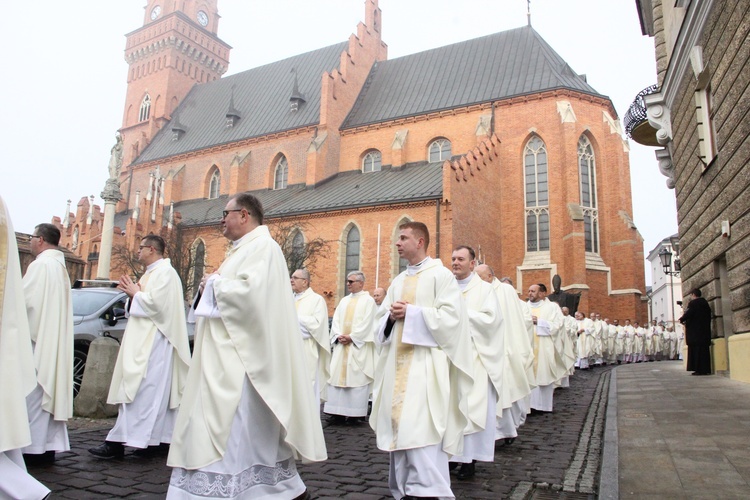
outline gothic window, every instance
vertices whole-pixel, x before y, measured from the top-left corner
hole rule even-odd
[[[342,278],[343,290],[347,290],[346,285],[346,278],[349,273],[360,269],[360,232],[356,225],[352,224],[347,232],[345,240],[345,266]]]
[[[451,150],[451,142],[446,139],[437,139],[430,144],[429,149],[429,162],[432,163],[437,162],[441,162],[450,159],[452,153]]]
[[[584,218],[584,232],[585,250],[588,252],[599,253],[598,214],[596,191],[595,158],[592,146],[589,140],[586,136],[581,136],[578,143],[578,157],[580,189],[580,200]]]
[[[208,198],[213,199],[218,198],[220,193],[220,173],[218,169],[216,169],[211,176],[209,186],[209,194]]]
[[[295,230],[291,239],[291,267],[294,269],[298,269],[304,267],[305,253],[305,247],[304,236],[301,230]]]
[[[288,163],[285,157],[281,156],[277,163],[275,168],[274,179],[274,189],[285,189],[288,184]]]
[[[145,121],[149,119],[150,115],[151,99],[149,94],[146,94],[143,99],[140,107],[139,118],[139,122]]]
[[[191,278],[190,282],[192,286],[191,293],[195,294],[199,288],[201,280],[205,271],[205,245],[203,241],[199,239],[194,242],[192,249],[192,265],[190,270]]]
[[[527,143],[524,149],[525,212],[526,218],[526,244],[527,252],[549,251],[549,201],[547,167],[547,154],[545,144],[538,136],[534,136]]]
[[[362,162],[362,171],[365,173],[372,172],[376,172],[381,170],[381,155],[380,151],[375,150],[371,150],[364,155]]]

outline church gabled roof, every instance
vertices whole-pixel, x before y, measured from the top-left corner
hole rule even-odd
[[[169,125],[163,127],[135,161],[136,164],[151,161],[213,146],[317,124],[320,118],[321,78],[323,72],[330,72],[339,68],[341,53],[348,49],[347,41],[252,69],[211,82],[195,85],[173,113],[177,115],[186,132],[176,141]],[[289,99],[296,79],[291,70],[295,70],[299,92],[304,93],[305,101],[296,112],[290,112]],[[227,106],[231,99],[234,86],[234,97],[232,104],[241,117],[233,127],[226,127]]]
[[[250,191],[262,202],[266,218],[272,218],[372,206],[389,205],[397,203],[441,199],[443,191],[443,177],[442,162],[434,163],[422,162],[398,168],[386,168],[378,172],[363,173],[359,170],[341,173],[319,184],[314,188],[306,188],[302,185],[290,186],[286,189],[274,190],[265,189]],[[204,199],[184,201],[175,203],[175,211],[180,212],[182,223],[188,226],[218,224],[228,198],[224,196],[214,199]]]
[[[601,95],[586,82],[584,77],[573,72],[569,66],[533,28],[526,26],[386,61],[376,62],[355,104],[343,124],[342,129],[350,128],[512,97],[531,94],[553,89],[570,89],[593,95]]]

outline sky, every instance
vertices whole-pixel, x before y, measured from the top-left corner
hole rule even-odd
[[[122,122],[128,66],[124,60],[125,34],[142,26],[146,0],[36,0],[6,3],[0,27],[0,40],[6,48],[0,91],[4,98],[0,121],[0,193],[8,206],[16,231],[31,232],[36,224],[64,214],[67,199],[72,200],[72,211],[83,196],[95,195],[95,204],[104,207],[99,196],[106,180],[110,151]],[[638,91],[656,82],[653,39],[642,35],[634,0],[532,0],[531,5],[531,26],[580,74],[600,93],[610,97],[621,121]],[[364,18],[364,0],[219,0],[219,36],[232,47],[227,75],[346,40]],[[383,39],[388,45],[389,59],[526,25],[527,21],[527,0],[380,0]],[[678,232],[674,191],[666,188],[666,178],[659,173],[653,149],[629,142],[634,221],[644,239],[645,256],[664,238]],[[645,266],[647,286],[651,284],[649,266]]]

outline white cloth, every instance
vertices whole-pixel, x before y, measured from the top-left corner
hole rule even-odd
[[[213,282],[216,302],[222,318],[199,318],[196,327],[194,354],[173,435],[167,464],[189,470],[203,468],[222,459],[230,444],[230,431],[239,406],[246,378],[270,410],[271,419],[281,425],[275,439],[283,439],[290,447],[295,458],[311,461],[326,460],[326,451],[320,419],[309,417],[320,413],[314,401],[306,370],[302,341],[286,265],[282,251],[265,226],[258,226],[237,241],[220,267]],[[254,439],[241,442],[241,449],[258,447]]]
[[[294,295],[294,301],[299,323],[300,332],[304,341],[304,350],[308,374],[318,406],[321,398],[326,400],[325,383],[329,377],[329,369],[331,361],[331,355],[329,342],[328,309],[325,299],[308,287],[304,292]]]
[[[504,408],[501,415],[496,417],[495,440],[510,438],[514,438],[518,436],[517,427],[521,424],[517,424],[514,418],[514,413],[513,409],[517,404],[517,402],[509,408]]]
[[[15,233],[4,200],[0,196],[0,389],[0,455],[0,498],[5,498],[37,500],[45,497],[51,491],[27,473],[20,448],[31,443],[26,397],[37,387],[37,382],[27,316]]]
[[[347,388],[341,388],[329,385],[327,389],[327,400],[324,406],[324,411],[326,414],[346,416],[347,417],[365,417],[367,414],[371,385],[369,384],[364,386]]]
[[[394,499],[400,499],[407,495],[419,497],[435,497],[442,500],[455,498],[450,488],[450,477],[448,465],[449,457],[439,444],[411,449],[394,451],[390,453],[389,486]]]
[[[37,500],[45,498],[51,491],[28,473],[20,450],[16,449],[0,452],[0,499],[27,500]]]
[[[63,253],[54,249],[48,249],[41,252],[29,266],[23,280],[25,300],[38,383],[42,390],[41,398],[27,398],[27,403],[38,405],[50,417],[38,412],[35,407],[28,406],[30,422],[32,429],[32,446],[24,449],[24,453],[42,453],[45,442],[51,441],[57,443],[56,439],[33,432],[48,426],[42,420],[52,419],[65,425],[68,419],[72,417],[73,397],[73,321],[70,282]],[[47,427],[55,436],[59,436],[58,424]],[[61,448],[70,449],[67,441]]]
[[[147,372],[141,382],[136,395],[131,403],[124,403],[119,406],[117,420],[107,437],[106,441],[120,442],[128,446],[139,448],[158,445],[162,443],[170,443],[177,411],[169,408],[170,394],[172,383],[173,350],[171,345],[164,335],[158,330],[154,337]]]
[[[240,401],[232,422],[228,446],[221,460],[198,470],[173,469],[167,499],[203,499],[207,498],[264,499],[294,498],[305,492],[305,487],[297,471],[292,449],[283,439],[283,431],[278,420],[245,376]]]
[[[53,415],[42,409],[42,404],[45,394],[41,386],[37,385],[35,389],[28,395],[26,399],[29,418],[29,426],[32,440],[31,444],[23,448],[23,454],[40,454],[50,451],[62,452],[70,450],[66,421],[60,421],[54,420]]]
[[[530,407],[535,410],[549,412],[553,412],[553,403],[554,383],[542,386],[538,386],[531,391]]]
[[[461,455],[452,457],[450,461],[462,463],[471,463],[473,460],[487,462],[494,462],[494,447],[496,436],[496,420],[497,394],[491,382],[486,384],[487,391],[485,420],[487,421],[485,428],[477,432],[465,435],[464,440],[464,448]]]

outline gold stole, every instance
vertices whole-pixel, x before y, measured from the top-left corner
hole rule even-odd
[[[405,396],[414,350],[414,345],[410,344],[404,344],[401,342],[404,325],[404,320],[398,320],[394,326],[392,334],[396,337],[393,340],[396,350],[396,359],[395,380],[392,401],[392,418],[393,441],[391,446],[395,448],[397,439],[399,426],[402,413]],[[414,304],[416,300],[416,294],[419,275],[405,276],[402,291],[401,300],[409,304]]]
[[[533,364],[535,376],[537,374],[538,368],[538,355],[540,343],[539,338],[537,334],[537,326],[535,323],[534,328],[534,359]],[[534,316],[539,317],[540,308],[531,308],[531,314]]]
[[[8,255],[9,249],[8,232],[8,221],[4,203],[0,199],[0,256],[2,256],[2,260],[0,260],[0,318],[2,318],[5,288],[7,273],[7,264],[10,260]]]
[[[357,303],[360,297],[358,296],[350,300],[345,314],[343,326],[341,334],[344,335],[350,335],[352,327],[353,319]],[[340,346],[343,348],[343,358],[341,368],[339,375],[338,384],[339,387],[346,387],[347,369],[350,345],[350,344]]]

